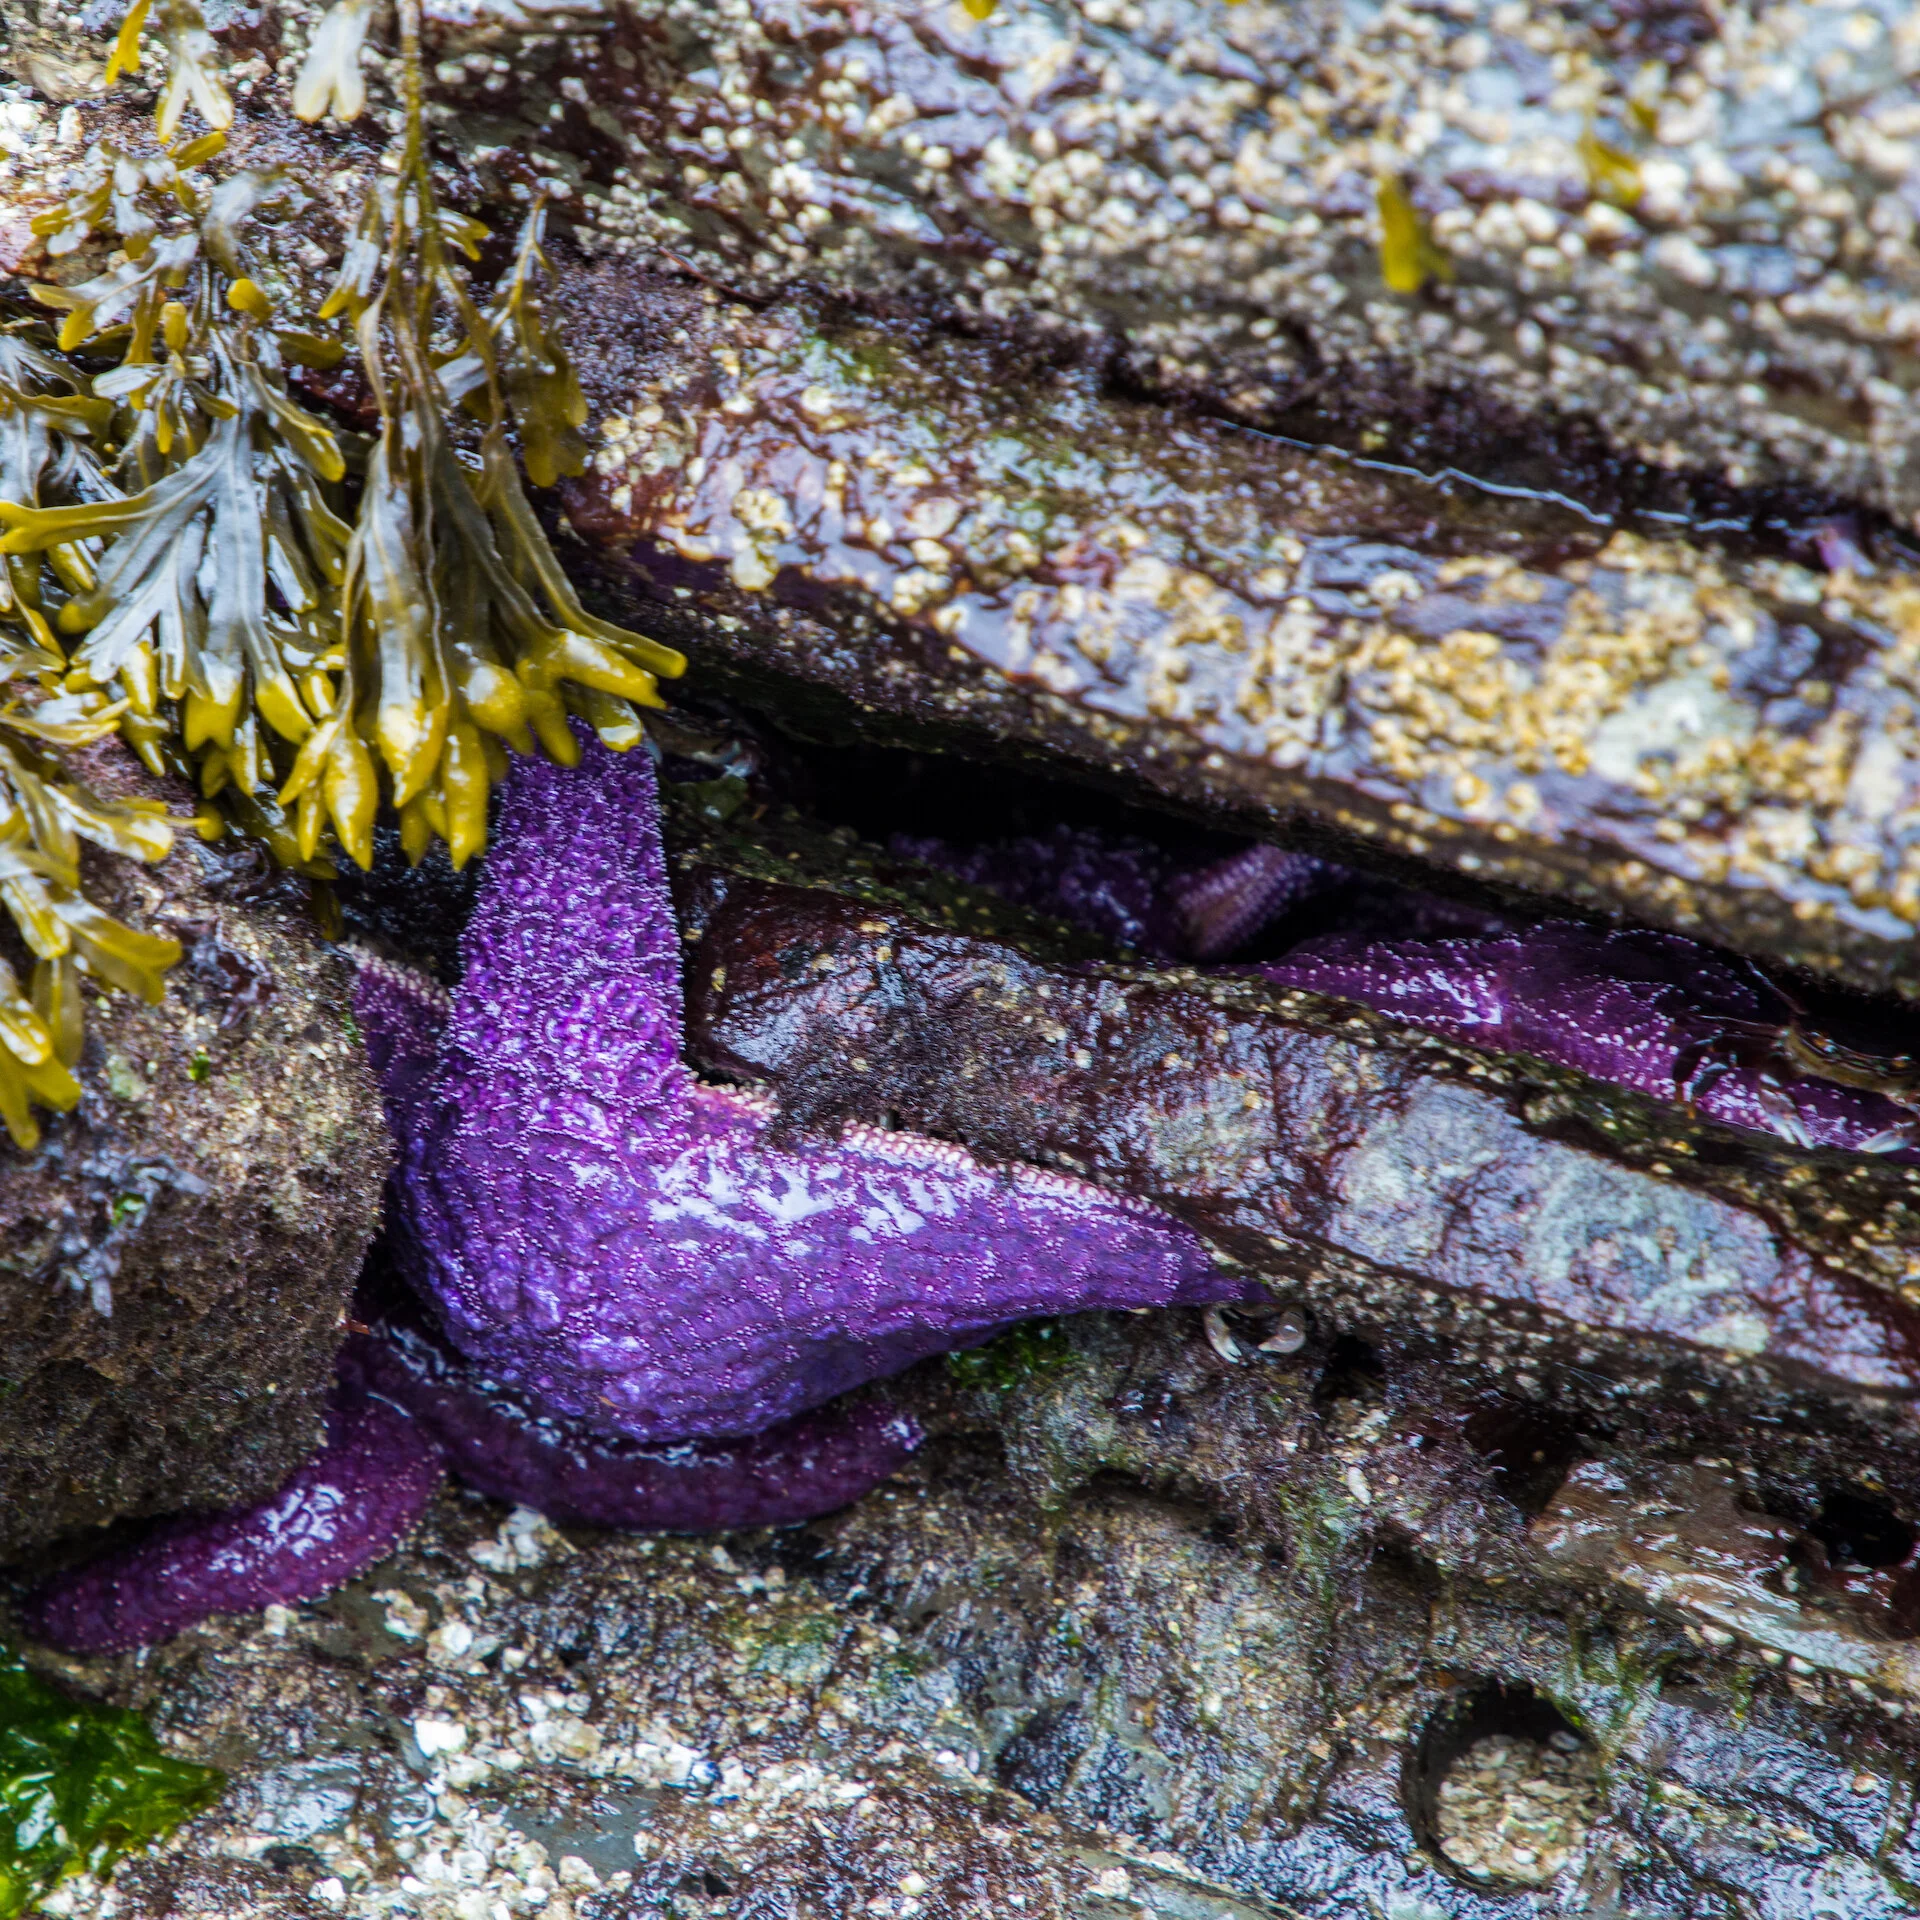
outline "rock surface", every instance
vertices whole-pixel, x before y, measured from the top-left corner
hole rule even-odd
[[[1623,1329],[1557,1300],[1523,1326],[1499,1297],[1496,1220],[1524,1236],[1551,1178],[1502,1211],[1485,1190],[1580,1161],[1620,1227],[1689,1260],[1732,1242],[1785,1261],[1847,1191],[1842,1165],[1814,1158],[1807,1217],[1759,1223],[1734,1153],[1684,1179],[1650,1162],[1703,1130],[1569,1136],[1538,1101],[1568,1088],[1237,982],[1060,965],[991,937],[942,875],[920,920],[906,910],[913,865],[768,817],[745,843],[685,825],[709,796],[696,780],[679,799],[695,1056],[770,1079],[793,1125],[820,1123],[863,1087],[897,1114],[1170,1196],[1288,1289],[1270,1310],[1046,1322],[902,1376],[897,1392],[930,1441],[868,1500],[809,1527],[704,1541],[595,1535],[449,1491],[394,1558],[328,1600],[195,1630],[144,1658],[57,1662],[70,1681],[151,1711],[178,1749],[236,1770],[228,1802],[107,1890],[76,1884],[53,1910],[94,1920],[200,1911],[281,1920],[413,1910],[432,1920],[539,1905],[556,1920],[1039,1914],[1047,1920],[1387,1920],[1424,1910],[1466,1920],[1603,1910],[1774,1920],[1823,1909],[1866,1920],[1913,1910],[1909,1716],[1920,1714],[1920,1475],[1902,1401],[1835,1377],[1837,1348],[1787,1364],[1720,1353],[1678,1321]],[[1499,1134],[1500,1156],[1476,1161],[1483,1272],[1456,1271],[1409,1231],[1398,1261],[1337,1245],[1347,1231],[1394,1229],[1335,1168],[1373,1130],[1376,1163],[1452,1165],[1432,1130],[1404,1124],[1423,1099],[1445,1098]],[[1561,1740],[1570,1777],[1483,1762]],[[1611,1304],[1683,1316],[1690,1286],[1669,1281]]]
[[[1253,1272],[1280,1278],[1345,1327],[1443,1333],[1462,1372],[1519,1373],[1569,1401],[1630,1399],[1656,1385],[1671,1399],[1705,1381],[1728,1404],[1800,1405],[1791,1426],[1859,1413],[1887,1433],[1906,1433],[1916,1373],[1912,1216],[1920,1175],[1909,1169],[1782,1151],[1755,1137],[1694,1128],[1683,1115],[1517,1059],[1451,1049],[1304,994],[1271,995],[1250,981],[1047,966],[1012,947],[925,924],[868,900],[731,874],[688,857],[682,873],[691,1048],[710,1069],[767,1081],[797,1128],[879,1120],[1053,1166],[1173,1209]]]
[[[1876,563],[1815,568],[1663,532],[1599,526],[1555,505],[1456,490],[1115,393],[1083,370],[1050,370],[1015,352],[794,299],[755,312],[622,264],[579,275],[572,298],[593,321],[581,349],[604,420],[594,474],[566,491],[572,522],[605,550],[601,572],[637,617],[683,639],[700,685],[721,668],[791,724],[1049,757],[1281,840],[1306,840],[1348,861],[1417,863],[1702,936],[1881,990],[1920,990],[1914,933],[1920,921],[1920,570],[1891,542]]]
[[[822,717],[1056,753],[1279,837],[1314,836],[1719,939],[1876,990],[1912,990],[1920,900],[1913,349],[1920,325],[1910,11],[1881,5],[1635,12],[1218,7],[1209,0],[1000,0],[984,19],[961,0],[786,0],[772,9],[678,0],[560,10],[450,1],[429,19],[449,198],[508,209],[543,182],[598,267],[561,295],[607,442],[602,474],[570,507],[594,541],[621,547],[704,671],[730,659],[801,719],[810,691]],[[250,71],[234,155],[290,161],[311,187],[317,252],[337,242],[368,148],[286,122],[277,89],[304,45],[311,7],[230,29]],[[23,214],[49,202],[86,133],[126,119],[112,101],[45,113],[24,97],[9,181]],[[20,70],[51,73],[47,23],[16,8]],[[802,283],[849,298],[853,316],[794,301]]]
[[[572,18],[602,31],[525,64],[572,77],[538,139],[582,163],[586,231],[617,253],[663,251],[757,297],[793,281],[946,308],[972,321],[1110,345],[1131,378],[1284,431],[1298,423],[1433,470],[1455,462],[1496,481],[1711,514],[1730,490],[1808,482],[1911,521],[1920,501],[1911,359],[1920,325],[1911,99],[1920,32],[1899,0],[1721,11],[1705,6],[1293,5],[1277,0],[996,0],[783,0],[774,7],[638,0]],[[452,46],[502,40],[517,8],[453,3],[440,14]],[[450,97],[469,111],[494,109],[505,89],[467,68]]]
[[[13,1560],[57,1536],[122,1517],[243,1503],[269,1492],[316,1446],[343,1313],[374,1227],[389,1151],[378,1099],[349,1014],[349,971],[276,895],[270,869],[233,843],[208,848],[184,825],[170,860],[153,870],[97,863],[100,902],[134,924],[179,937],[186,951],[159,1006],[90,991],[81,1106],[48,1122],[36,1153],[0,1148],[0,1319],[8,1333],[0,1411],[0,1560]],[[102,763],[91,770],[103,791],[136,778]]]
[[[1115,354],[1130,381],[1197,398],[1254,424],[1546,491],[1742,523],[1775,519],[1821,489],[1911,524],[1920,504],[1911,359],[1920,328],[1911,87],[1920,51],[1911,10],[1891,0],[1774,1],[1728,13],[1704,5],[1375,7],[1196,0],[786,0],[759,6],[699,0],[438,0],[424,9],[447,147],[508,185],[557,180],[590,243],[616,256],[664,254],[756,299],[795,281],[894,299]],[[56,107],[98,95],[113,22],[17,0],[4,9],[8,66]],[[294,69],[321,8],[299,0],[267,14],[212,15],[262,107]],[[46,158],[21,141],[9,185],[23,206]],[[26,249],[25,221],[0,227],[0,257]],[[391,112],[388,75],[373,74],[374,112]]]
[[[1564,1520],[1533,1459],[1565,1438],[1450,1393],[1444,1373],[1391,1348],[1367,1356],[1315,1339],[1293,1357],[1223,1356],[1192,1313],[1142,1325],[1092,1316],[918,1373],[918,1410],[947,1436],[858,1508],[801,1530],[700,1541],[558,1534],[532,1517],[448,1494],[402,1553],[329,1602],[196,1633],[146,1660],[67,1665],[70,1678],[153,1710],[171,1744],[238,1770],[228,1801],[106,1894],[83,1883],[56,1899],[56,1913],[126,1919],[196,1910],[293,1917],[540,1910],[558,1920],[879,1914],[1053,1920],[1375,1920],[1424,1911],[1466,1920],[1604,1910],[1772,1920],[1823,1910],[1865,1920],[1909,1912],[1915,1859],[1905,1729],[1844,1682],[1772,1645],[1782,1601],[1761,1583],[1806,1580],[1817,1531],[1761,1512],[1762,1490],[1728,1471],[1713,1502],[1669,1498],[1665,1528],[1703,1557],[1739,1539],[1753,1597],[1735,1636],[1681,1593],[1651,1593],[1562,1563],[1551,1537]],[[1549,1885],[1491,1882],[1444,1851],[1439,1791],[1477,1740],[1558,1734],[1595,1759],[1602,1790],[1565,1825],[1566,1863]],[[1868,1574],[1839,1548],[1803,1623]]]
[[[1047,1325],[906,1382],[929,1443],[890,1487],[833,1522],[724,1544],[572,1536],[453,1493],[379,1574],[328,1601],[192,1634],[150,1659],[67,1664],[68,1677],[154,1711],[179,1745],[237,1769],[234,1797],[112,1892],[76,1886],[55,1911],[107,1915],[648,1914],[1375,1920],[1634,1910],[1733,1920],[1912,1912],[1920,1574],[1906,1175],[1739,1142],[1578,1085],[1243,986],[1055,966],[1042,940],[989,948],[1000,916],[802,886],[759,867],[705,860],[694,983],[709,1060],[775,1083],[794,1123],[878,1111],[1176,1201],[1289,1291],[1271,1314]],[[1699,931],[1872,989],[1911,988],[1920,899],[1913,467],[1912,20],[1870,8],[1486,10],[931,0],[644,0],[620,15],[445,4],[434,25],[452,203],[564,186],[589,253],[562,295],[599,408],[604,457],[567,503],[604,581],[797,730],[1047,759],[1244,830]],[[328,965],[229,895],[169,1008],[104,1010],[87,1105],[21,1177],[27,1249],[3,1308],[59,1364],[14,1414],[34,1524],[255,1496],[315,1437],[319,1374],[377,1189],[381,1150]],[[1605,1803],[1555,1836],[1552,1884],[1490,1885],[1440,1806],[1460,1754],[1560,1735],[1593,1758]],[[318,255],[373,143],[286,132],[276,103],[313,11],[297,5],[232,28],[250,66],[235,155],[292,157],[315,186]],[[45,111],[13,89],[0,260],[94,130],[140,108]],[[53,98],[87,96],[85,35],[14,6],[14,60]],[[869,298],[851,312],[788,293],[799,279]],[[754,967],[792,951],[835,967],[797,980]]]

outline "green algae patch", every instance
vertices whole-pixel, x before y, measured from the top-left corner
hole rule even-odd
[[[167,1756],[139,1715],[70,1697],[28,1670],[12,1651],[0,1651],[0,1920],[27,1911],[60,1881],[80,1871],[103,1874],[121,1857],[153,1843],[220,1798],[225,1777],[215,1769]]]
[[[1058,1320],[1023,1321],[984,1346],[949,1353],[945,1360],[950,1375],[959,1386],[967,1390],[1006,1393],[1060,1372],[1073,1358],[1072,1346]]]

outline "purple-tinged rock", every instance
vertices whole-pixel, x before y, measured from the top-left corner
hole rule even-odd
[[[342,1374],[409,1413],[438,1449],[448,1468],[481,1493],[536,1509],[554,1521],[636,1530],[690,1532],[790,1524],[835,1510],[859,1497],[903,1465],[924,1437],[912,1417],[883,1402],[868,1401],[813,1411],[748,1438],[651,1446],[590,1430],[535,1409],[521,1393],[483,1374],[439,1339],[417,1313],[398,1308],[377,1318],[370,1333],[352,1335],[341,1357]]]
[[[337,1387],[326,1405],[326,1444],[268,1500],[224,1513],[182,1516],[39,1587],[20,1607],[20,1622],[29,1635],[72,1653],[115,1652],[165,1639],[215,1613],[237,1613],[322,1596],[389,1552],[419,1520],[442,1476],[434,1449],[406,1413],[346,1387]]]
[[[1690,1100],[1706,1118],[1810,1145],[1880,1152],[1905,1146],[1911,1112],[1881,1094],[1799,1073],[1765,1056],[1764,1037],[1786,1025],[1792,1011],[1753,968],[1677,935],[1554,921],[1496,936],[1392,941],[1332,936],[1306,943],[1256,971],[1277,984],[1348,998],[1431,1032],[1495,1050],[1527,1054],[1663,1101]]]
[[[1261,838],[1307,835],[1370,866],[1383,857],[1703,938],[1866,990],[1920,994],[1920,856],[1908,826],[1920,791],[1909,660],[1920,574],[1869,529],[1871,571],[1818,574],[1768,553],[1598,525],[1583,512],[1243,433],[1199,411],[1141,405],[1086,369],[1054,375],[1019,349],[795,295],[750,309],[606,258],[571,283],[569,298],[621,312],[623,346],[588,377],[593,404],[621,426],[589,473],[563,490],[578,558],[640,622],[666,620],[720,670],[876,740],[907,730],[945,751],[1033,757]]]
[[[1734,1153],[1674,1113],[1670,1126],[1609,1128],[1604,1096],[1575,1124],[1525,1067],[1450,1058],[1409,1026],[1328,1017],[1324,1007],[1278,1004],[1256,978],[1158,981],[1136,974],[1060,966],[814,886],[782,886],[692,862],[682,896],[701,939],[689,954],[689,1025],[695,1057],[714,1070],[757,1078],[812,1124],[879,1114],[998,1153],[1059,1160],[1166,1205],[1292,1291],[1317,1326],[1439,1339],[1456,1370],[1497,1384],[1514,1363],[1508,1327],[1556,1329],[1580,1367],[1557,1391],[1662,1393],[1662,1353],[1709,1372],[1731,1406],[1765,1405],[1767,1369],[1842,1399],[1860,1391],[1903,1399],[1920,1389],[1920,1317],[1894,1289],[1920,1276],[1914,1233],[1920,1177],[1886,1164],[1823,1165],[1758,1138]]]
[[[421,1028],[410,1013],[397,1029],[384,987],[362,997],[361,1014],[398,1077],[392,1112],[402,1140],[393,1204],[399,1261],[461,1352],[550,1412],[647,1443],[753,1434],[929,1355],[980,1342],[1019,1318],[1095,1309],[1208,1303],[1240,1297],[1246,1287],[1220,1274],[1199,1237],[1157,1207],[1026,1166],[993,1166],[946,1142],[856,1126],[831,1139],[781,1134],[766,1101],[697,1082],[680,1063],[679,940],[664,877],[652,767],[642,754],[617,758],[589,740],[577,769],[522,762],[505,788],[498,834],[463,948],[463,979],[429,1070],[420,1065]]]

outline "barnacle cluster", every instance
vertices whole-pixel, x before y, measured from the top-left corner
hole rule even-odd
[[[541,210],[529,215],[507,271],[483,299],[466,276],[486,229],[436,202],[425,144],[417,4],[399,9],[407,110],[398,163],[371,183],[329,293],[313,306],[282,246],[306,193],[283,168],[217,168],[232,115],[196,0],[162,0],[167,72],[156,113],[157,149],[141,154],[103,141],[67,200],[34,223],[50,257],[99,265],[90,277],[30,289],[37,305],[0,329],[0,670],[21,692],[0,717],[0,780],[14,806],[0,821],[0,890],[38,964],[31,1003],[0,975],[0,1116],[23,1145],[35,1137],[28,1102],[70,1106],[78,1041],[78,972],[153,995],[178,948],[112,923],[80,891],[74,834],[149,860],[165,857],[170,836],[155,814],[94,800],[61,766],[59,748],[116,728],[152,770],[194,778],[205,800],[203,832],[235,828],[264,840],[284,865],[324,878],[334,846],[366,866],[382,799],[397,809],[403,846],[415,860],[439,837],[458,866],[485,845],[489,787],[505,773],[507,748],[576,760],[571,714],[617,748],[639,740],[638,706],[659,704],[657,677],[682,671],[679,654],[588,614],[573,592],[523,491],[511,434],[536,485],[583,467],[584,397],[539,305]],[[339,0],[318,31],[293,99],[303,117],[359,112],[367,0]],[[290,371],[338,366],[356,348],[378,418],[370,436],[338,429],[296,398]],[[109,71],[136,68],[149,0],[136,0]],[[189,106],[207,128],[178,138]]]

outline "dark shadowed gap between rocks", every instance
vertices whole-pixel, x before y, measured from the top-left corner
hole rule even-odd
[[[1704,469],[1666,469],[1633,458],[1579,417],[1563,414],[1546,423],[1507,413],[1486,393],[1350,385],[1331,375],[1303,401],[1248,420],[1210,396],[1184,396],[1195,409],[1222,424],[1276,443],[1347,457],[1357,470],[1421,479],[1434,489],[1437,527],[1451,501],[1462,496],[1494,496],[1510,507],[1516,523],[1577,538],[1580,530],[1628,530],[1655,537],[1677,533],[1740,558],[1770,557],[1818,567],[1835,538],[1845,538],[1878,565],[1911,566],[1920,558],[1920,545],[1888,515],[1862,510],[1856,501],[1805,485],[1736,488]],[[1169,400],[1166,390],[1115,365],[1106,383],[1116,397],[1152,402]],[[1378,457],[1381,446],[1392,446],[1394,458]]]
[[[717,821],[791,809],[816,828],[879,847],[931,840],[964,851],[1073,830],[1151,846],[1173,867],[1200,868],[1254,843],[1173,806],[1144,805],[1088,771],[1043,772],[1030,757],[1005,761],[797,733],[775,713],[699,694],[676,698],[656,729],[664,784]],[[1390,939],[1403,932],[1408,911],[1460,915],[1462,930],[1480,915],[1521,927],[1545,918],[1582,919],[1579,911],[1407,859],[1388,849],[1332,845],[1304,826],[1297,849],[1345,865],[1346,882],[1302,899],[1221,960],[1246,964],[1279,957],[1303,941],[1346,931]],[[376,831],[376,861],[370,873],[345,868],[336,886],[349,929],[377,939],[448,985],[459,979],[459,939],[481,877],[479,862],[456,874],[438,843],[417,867],[407,865],[395,828]],[[1920,1009],[1791,970],[1773,968],[1814,1024],[1850,1044],[1881,1054],[1920,1053]]]

